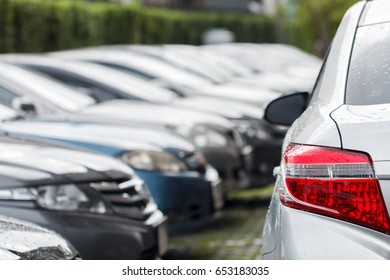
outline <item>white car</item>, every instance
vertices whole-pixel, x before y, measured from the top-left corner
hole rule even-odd
[[[389,217],[390,201],[390,19],[390,2],[385,0],[375,0],[358,2],[347,12],[339,28],[307,105],[307,94],[297,94],[280,98],[272,102],[266,109],[265,118],[272,123],[291,125],[283,144],[283,155],[280,169],[276,169],[277,179],[273,195],[263,231],[263,259],[390,259],[390,221]],[[303,111],[305,112],[294,122]]]

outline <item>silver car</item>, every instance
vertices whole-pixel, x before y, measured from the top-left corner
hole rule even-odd
[[[265,118],[272,123],[292,125],[284,141],[281,167],[277,169],[277,180],[263,231],[263,259],[390,259],[390,222],[389,218],[390,200],[390,15],[390,2],[385,0],[375,0],[358,2],[347,12],[339,28],[321,71],[311,96],[303,93],[282,97],[272,102],[267,108]]]

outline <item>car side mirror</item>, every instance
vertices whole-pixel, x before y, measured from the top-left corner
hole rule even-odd
[[[28,115],[36,115],[37,111],[35,106],[33,102],[28,99],[20,97],[17,97],[13,99],[12,104],[12,108],[16,110],[24,113]]]
[[[265,110],[264,119],[269,122],[273,124],[288,126],[292,125],[295,120],[304,112],[307,107],[307,103],[309,98],[309,92],[300,92],[280,97],[276,99],[269,103]]]

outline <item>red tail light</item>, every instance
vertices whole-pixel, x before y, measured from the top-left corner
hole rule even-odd
[[[286,150],[284,155],[283,170],[287,189],[282,189],[280,197],[283,204],[290,207],[336,218],[384,232],[389,233],[389,217],[378,182],[375,176],[373,166],[369,155],[359,152],[323,147],[291,144]]]

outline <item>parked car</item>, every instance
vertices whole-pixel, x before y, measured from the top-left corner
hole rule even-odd
[[[224,100],[214,97],[171,98],[163,99],[170,102],[175,107],[218,114],[232,121],[235,129],[243,141],[241,145],[241,151],[244,155],[245,162],[240,170],[239,156],[234,156],[236,162],[234,165],[226,159],[226,155],[220,155],[226,153],[227,149],[222,150],[217,154],[214,147],[208,148],[198,141],[193,141],[205,154],[207,160],[219,171],[225,191],[248,186],[258,187],[266,185],[273,180],[272,172],[273,168],[279,162],[282,139],[286,130],[268,124],[262,119],[263,110],[252,105],[231,101]],[[1,58],[6,61],[22,65],[45,74],[95,98],[99,102],[112,99],[136,99],[142,97],[143,92],[147,92],[145,100],[152,100],[154,96],[160,96],[158,87],[150,85],[131,76],[93,64],[84,62],[66,61],[40,56],[12,55],[6,55]],[[161,96],[164,96],[166,90],[162,89]],[[160,118],[156,117],[153,122],[159,122]],[[137,119],[142,115],[138,110]],[[155,102],[162,101],[156,97]],[[242,174],[244,169],[248,175]],[[234,178],[241,178],[240,181]]]
[[[71,60],[81,60],[95,63],[119,70],[136,76],[150,82],[177,92],[179,95],[188,97],[199,96],[207,96],[216,97],[225,100],[231,100],[237,102],[254,105],[261,108],[270,101],[282,95],[282,93],[270,90],[266,88],[260,89],[259,88],[253,89],[239,85],[215,85],[210,81],[201,77],[173,66],[163,61],[143,55],[137,54],[121,49],[88,49],[71,50],[53,53],[51,55],[59,58]]]
[[[261,120],[263,113],[262,109],[250,104],[244,104],[230,100],[225,100],[215,97],[206,96],[188,97],[184,98],[176,93],[170,90],[154,84],[127,73],[94,63],[72,60],[57,59],[53,57],[42,55],[8,54],[0,56],[1,60],[27,68],[46,75],[71,87],[95,99],[96,102],[102,102],[114,99],[123,99],[143,101],[155,103],[175,105],[175,107],[192,109],[222,116],[231,119],[248,119]],[[219,106],[214,106],[217,101]]]
[[[390,31],[390,1],[376,0],[374,1],[361,1],[353,6],[343,18],[308,103],[308,94],[297,94],[280,98],[269,105],[264,117],[272,123],[292,125],[285,139],[282,160],[269,210],[263,232],[263,259],[390,259],[390,221],[389,217],[390,195],[389,175],[390,161],[390,113],[390,81],[389,77]]]
[[[188,46],[186,50],[182,50],[178,47],[172,48],[168,45],[161,46],[145,45],[118,45],[116,46],[108,46],[109,49],[125,50],[137,54],[157,59],[175,67],[201,77],[215,84],[221,84],[232,78],[232,73],[224,67],[221,67],[215,63],[215,58],[213,59],[209,57],[205,58],[199,47],[193,46]],[[189,48],[192,50],[188,53]]]
[[[245,163],[251,156],[250,152],[244,153],[245,145],[234,129],[234,124],[228,120],[219,116],[185,109],[167,105],[155,104],[132,100],[112,100],[96,104],[94,99],[71,89],[51,79],[9,64],[0,64],[0,84],[3,88],[5,98],[1,102],[8,106],[12,106],[19,102],[21,97],[27,98],[35,104],[35,112],[39,115],[52,115],[65,117],[68,119],[125,125],[140,123],[144,125],[167,129],[192,141],[202,152],[210,164],[214,166],[220,174],[224,188],[229,189],[230,187],[241,188],[248,186],[248,177]]]
[[[230,44],[207,46],[202,47],[214,55],[223,55],[232,59],[237,63],[239,63],[257,72],[257,74],[250,76],[237,78],[227,83],[230,85],[239,85],[254,88],[265,88],[286,94],[305,91],[312,90],[317,75],[321,65],[321,59],[304,52],[293,46],[280,44],[265,44],[238,43]]]
[[[167,251],[167,240],[166,219],[158,209],[143,181],[137,177],[129,167],[118,161],[105,156],[67,148],[47,143],[6,136],[3,131],[0,140],[0,214],[11,217],[28,221],[58,232],[73,244],[84,259],[151,259],[158,258]]]
[[[47,229],[31,223],[3,216],[0,216],[0,260],[70,260],[81,259],[75,248],[66,240],[56,233]]]
[[[94,151],[119,159],[134,169],[135,173],[146,183],[158,207],[168,218],[168,226],[171,233],[197,229],[211,222],[223,205],[223,191],[217,171],[211,166],[189,141],[161,129],[144,127],[135,125],[124,126],[55,119],[56,118],[45,119],[44,117],[27,119],[12,109],[0,104],[0,116],[1,122],[0,126],[8,135],[28,138],[37,140],[54,142]]]
[[[320,67],[321,60],[300,50],[291,46],[278,44],[242,44],[234,43],[226,46],[228,50],[230,46],[238,52],[236,62],[227,56],[223,56],[225,45],[219,46],[205,46],[201,47],[189,46],[166,45],[162,46],[137,46],[127,45],[105,47],[108,49],[121,49],[148,56],[165,62],[178,68],[186,70],[191,73],[201,76],[216,84],[235,87],[244,85],[248,88],[257,89],[260,93],[262,89],[270,89],[284,93],[293,93],[296,91],[311,90]],[[252,65],[260,72],[256,76],[251,69]],[[246,60],[250,63],[251,65],[239,64]],[[213,51],[214,48],[218,49]]]

